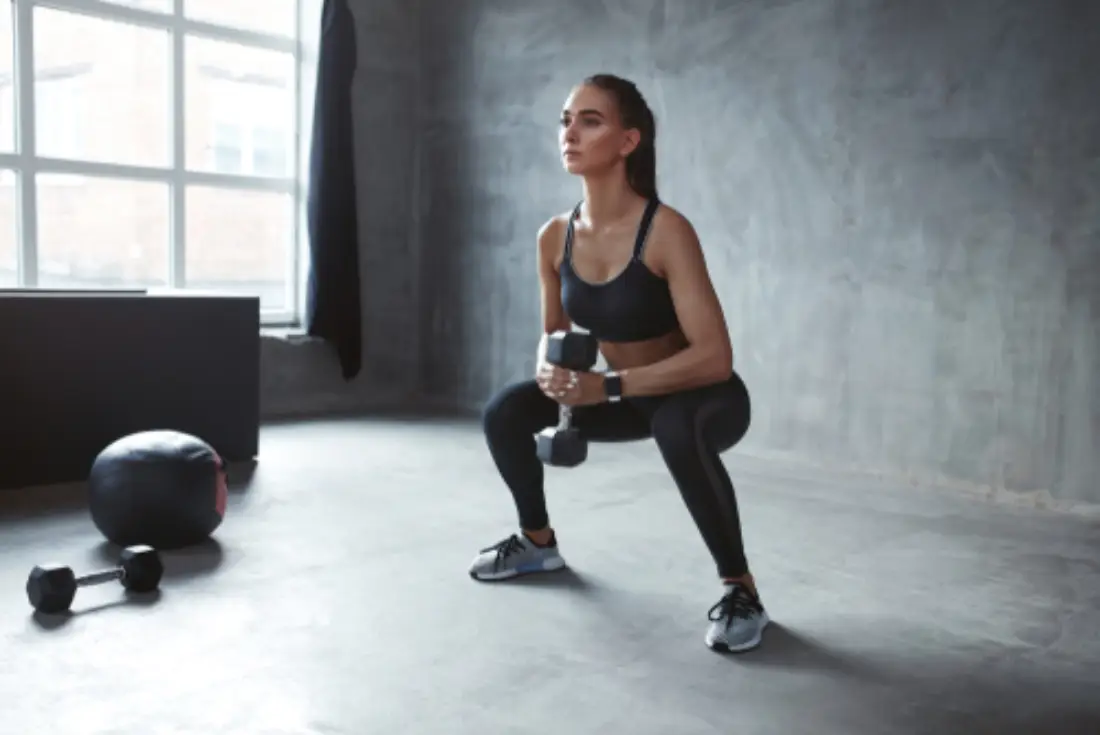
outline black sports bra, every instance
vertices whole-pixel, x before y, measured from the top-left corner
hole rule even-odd
[[[625,269],[606,283],[591,283],[580,278],[573,269],[572,254],[575,221],[579,216],[583,202],[577,205],[569,220],[560,272],[562,302],[566,313],[573,323],[589,331],[597,340],[612,342],[642,341],[662,336],[679,328],[679,323],[667,281],[654,273],[642,262],[642,254],[654,215],[661,202],[655,197],[648,204],[639,227],[632,256]]]

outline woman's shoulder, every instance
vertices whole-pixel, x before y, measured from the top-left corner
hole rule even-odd
[[[689,216],[674,206],[662,201],[653,216],[649,237],[653,242],[650,249],[654,249],[663,254],[669,249],[678,250],[686,246],[690,248],[699,246],[699,240],[697,232]]]
[[[681,235],[694,230],[691,220],[683,211],[665,201],[661,200],[654,214],[652,226],[655,230],[659,230],[668,234]]]
[[[557,268],[564,253],[564,245],[569,222],[572,216],[572,211],[565,211],[553,215],[540,226],[537,233],[537,247],[540,258]]]
[[[538,230],[538,237],[541,242],[546,237],[552,237],[559,234],[564,236],[566,230],[570,219],[572,215],[572,211],[565,211],[551,215],[546,221],[544,221]]]
[[[548,249],[553,250],[560,249],[564,242],[569,223],[573,215],[573,210],[568,210],[550,216],[539,228],[537,234],[537,239],[540,250]]]

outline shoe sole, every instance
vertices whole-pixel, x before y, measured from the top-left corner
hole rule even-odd
[[[545,562],[536,567],[503,570],[498,572],[485,573],[469,572],[469,576],[476,581],[487,582],[493,582],[504,581],[520,577],[546,573],[562,570],[567,566],[563,558],[557,557]]]
[[[732,647],[728,642],[719,640],[711,641],[705,638],[704,642],[712,651],[723,653],[742,653],[756,648],[761,644],[764,631],[770,622],[770,619],[766,612],[761,616],[761,622],[754,637],[743,643]]]

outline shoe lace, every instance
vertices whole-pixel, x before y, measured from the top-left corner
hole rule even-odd
[[[739,586],[733,586],[708,612],[708,619],[715,622],[725,619],[729,625],[735,619],[749,619],[758,612],[758,603],[745,589]]]
[[[503,539],[497,543],[481,550],[482,553],[495,552],[495,557],[494,564],[499,566],[506,558],[512,554],[517,553],[525,549],[525,545],[521,540],[518,534],[513,534],[508,537]]]

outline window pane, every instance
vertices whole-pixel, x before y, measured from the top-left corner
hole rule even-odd
[[[293,149],[296,120],[295,107],[295,62],[291,54],[246,47],[231,43],[188,37],[186,44],[186,130],[187,165],[189,169],[220,173],[289,178],[293,172]]]
[[[232,26],[244,29],[294,37],[297,23],[296,8],[296,0],[184,0],[184,15],[192,19]]]
[[[19,247],[18,230],[18,217],[17,178],[15,172],[3,169],[0,173],[0,288],[18,286],[18,251]]]
[[[212,168],[221,173],[239,174],[244,172],[244,143],[240,126],[222,122],[216,122],[212,127],[212,145],[213,149]]]
[[[40,174],[37,178],[39,248],[38,253],[38,282],[41,286],[57,288],[109,288],[162,286],[167,284],[170,219],[169,214],[169,190],[167,184],[100,177]]]
[[[13,8],[13,4],[5,4],[0,12],[0,152],[15,152],[15,109]]]
[[[165,31],[40,7],[35,10],[35,78],[36,146],[38,155],[125,164],[164,166],[170,164],[169,91],[170,35]]]
[[[187,190],[185,261],[187,288],[260,296],[262,309],[282,309],[288,307],[286,291],[290,275],[289,254],[293,245],[294,206],[292,196],[277,193],[194,186]]]

